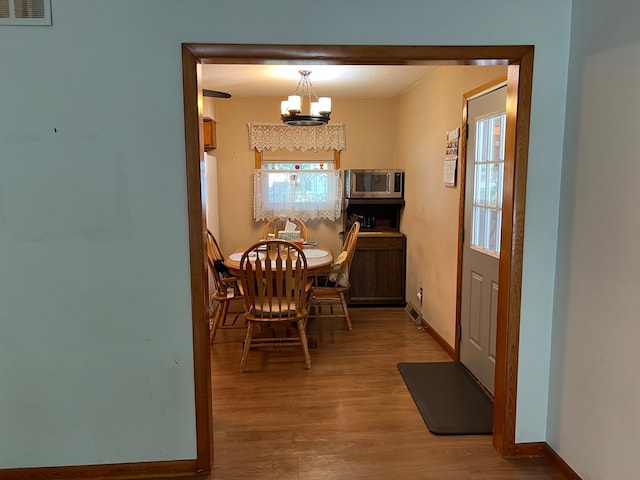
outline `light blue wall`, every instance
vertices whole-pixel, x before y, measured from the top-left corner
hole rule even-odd
[[[624,480],[637,477],[640,467],[637,447],[640,442],[640,385],[638,374],[637,339],[640,335],[640,256],[638,248],[640,233],[640,188],[640,147],[638,142],[640,103],[640,3],[627,0],[582,0],[573,4],[570,66],[558,253],[558,268],[554,317],[547,442],[584,479]]]
[[[182,107],[181,42],[234,43],[461,45],[528,44],[536,45],[523,280],[522,325],[517,427],[517,441],[545,440],[550,338],[568,51],[569,0],[468,0],[330,1],[312,3],[289,0],[258,1],[52,0],[52,27],[0,27],[0,326],[0,419],[0,467],[101,463],[194,458],[195,452],[187,224]]]

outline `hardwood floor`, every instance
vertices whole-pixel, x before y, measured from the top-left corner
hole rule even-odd
[[[320,347],[311,350],[312,370],[305,370],[302,351],[298,348],[250,352],[246,373],[239,373],[243,330],[220,330],[212,349],[212,364],[214,443],[214,468],[209,480],[358,480],[402,480],[406,479],[445,480],[562,479],[545,459],[506,460],[495,453],[489,435],[471,436],[437,436],[430,433],[418,411],[396,367],[397,362],[449,361],[449,357],[424,330],[417,328],[401,308],[350,308],[354,331],[348,332],[343,321],[310,322],[309,332],[317,336]]]

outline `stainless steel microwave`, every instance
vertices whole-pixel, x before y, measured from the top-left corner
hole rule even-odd
[[[401,170],[387,169],[353,169],[345,171],[345,180],[344,184],[345,196],[347,198],[403,198],[404,180],[404,172]]]

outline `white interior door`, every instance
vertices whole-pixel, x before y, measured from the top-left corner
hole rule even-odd
[[[500,251],[500,234],[502,223],[502,199],[503,195],[506,87],[506,85],[474,98],[468,102],[468,131],[466,165],[466,179],[462,270],[460,360],[492,393],[494,388],[498,285],[498,270]]]

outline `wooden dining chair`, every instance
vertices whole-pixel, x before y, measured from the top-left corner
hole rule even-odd
[[[300,238],[306,242],[308,239],[308,229],[304,221],[296,217],[275,217],[268,220],[263,229],[263,239],[268,239],[268,234],[274,234],[276,239],[278,238],[278,232],[284,230],[287,220],[295,224],[297,231],[300,231]]]
[[[316,282],[312,289],[309,318],[345,318],[348,330],[352,330],[345,294],[350,290],[349,272],[355,249],[360,226],[360,222],[354,222],[347,233],[343,245],[343,250],[333,263],[330,271],[326,276],[316,278]]]
[[[213,290],[210,297],[209,316],[210,343],[214,342],[218,328],[245,328],[245,322],[241,321],[244,304],[244,300],[243,289],[239,277],[228,274],[225,270],[224,263],[224,256],[216,239],[212,232],[207,231],[207,258],[210,275],[213,281]],[[228,315],[231,304],[237,305],[238,309],[232,315]]]
[[[302,346],[306,369],[311,369],[311,361],[307,342],[306,325],[308,302],[311,288],[308,280],[307,261],[302,249],[290,242],[279,240],[260,241],[244,252],[240,261],[240,277],[245,289],[245,310],[244,317],[247,322],[247,330],[243,348],[240,371],[245,372],[249,352],[252,348],[267,347]],[[298,328],[291,331],[292,324]],[[274,334],[265,335],[265,331]]]

